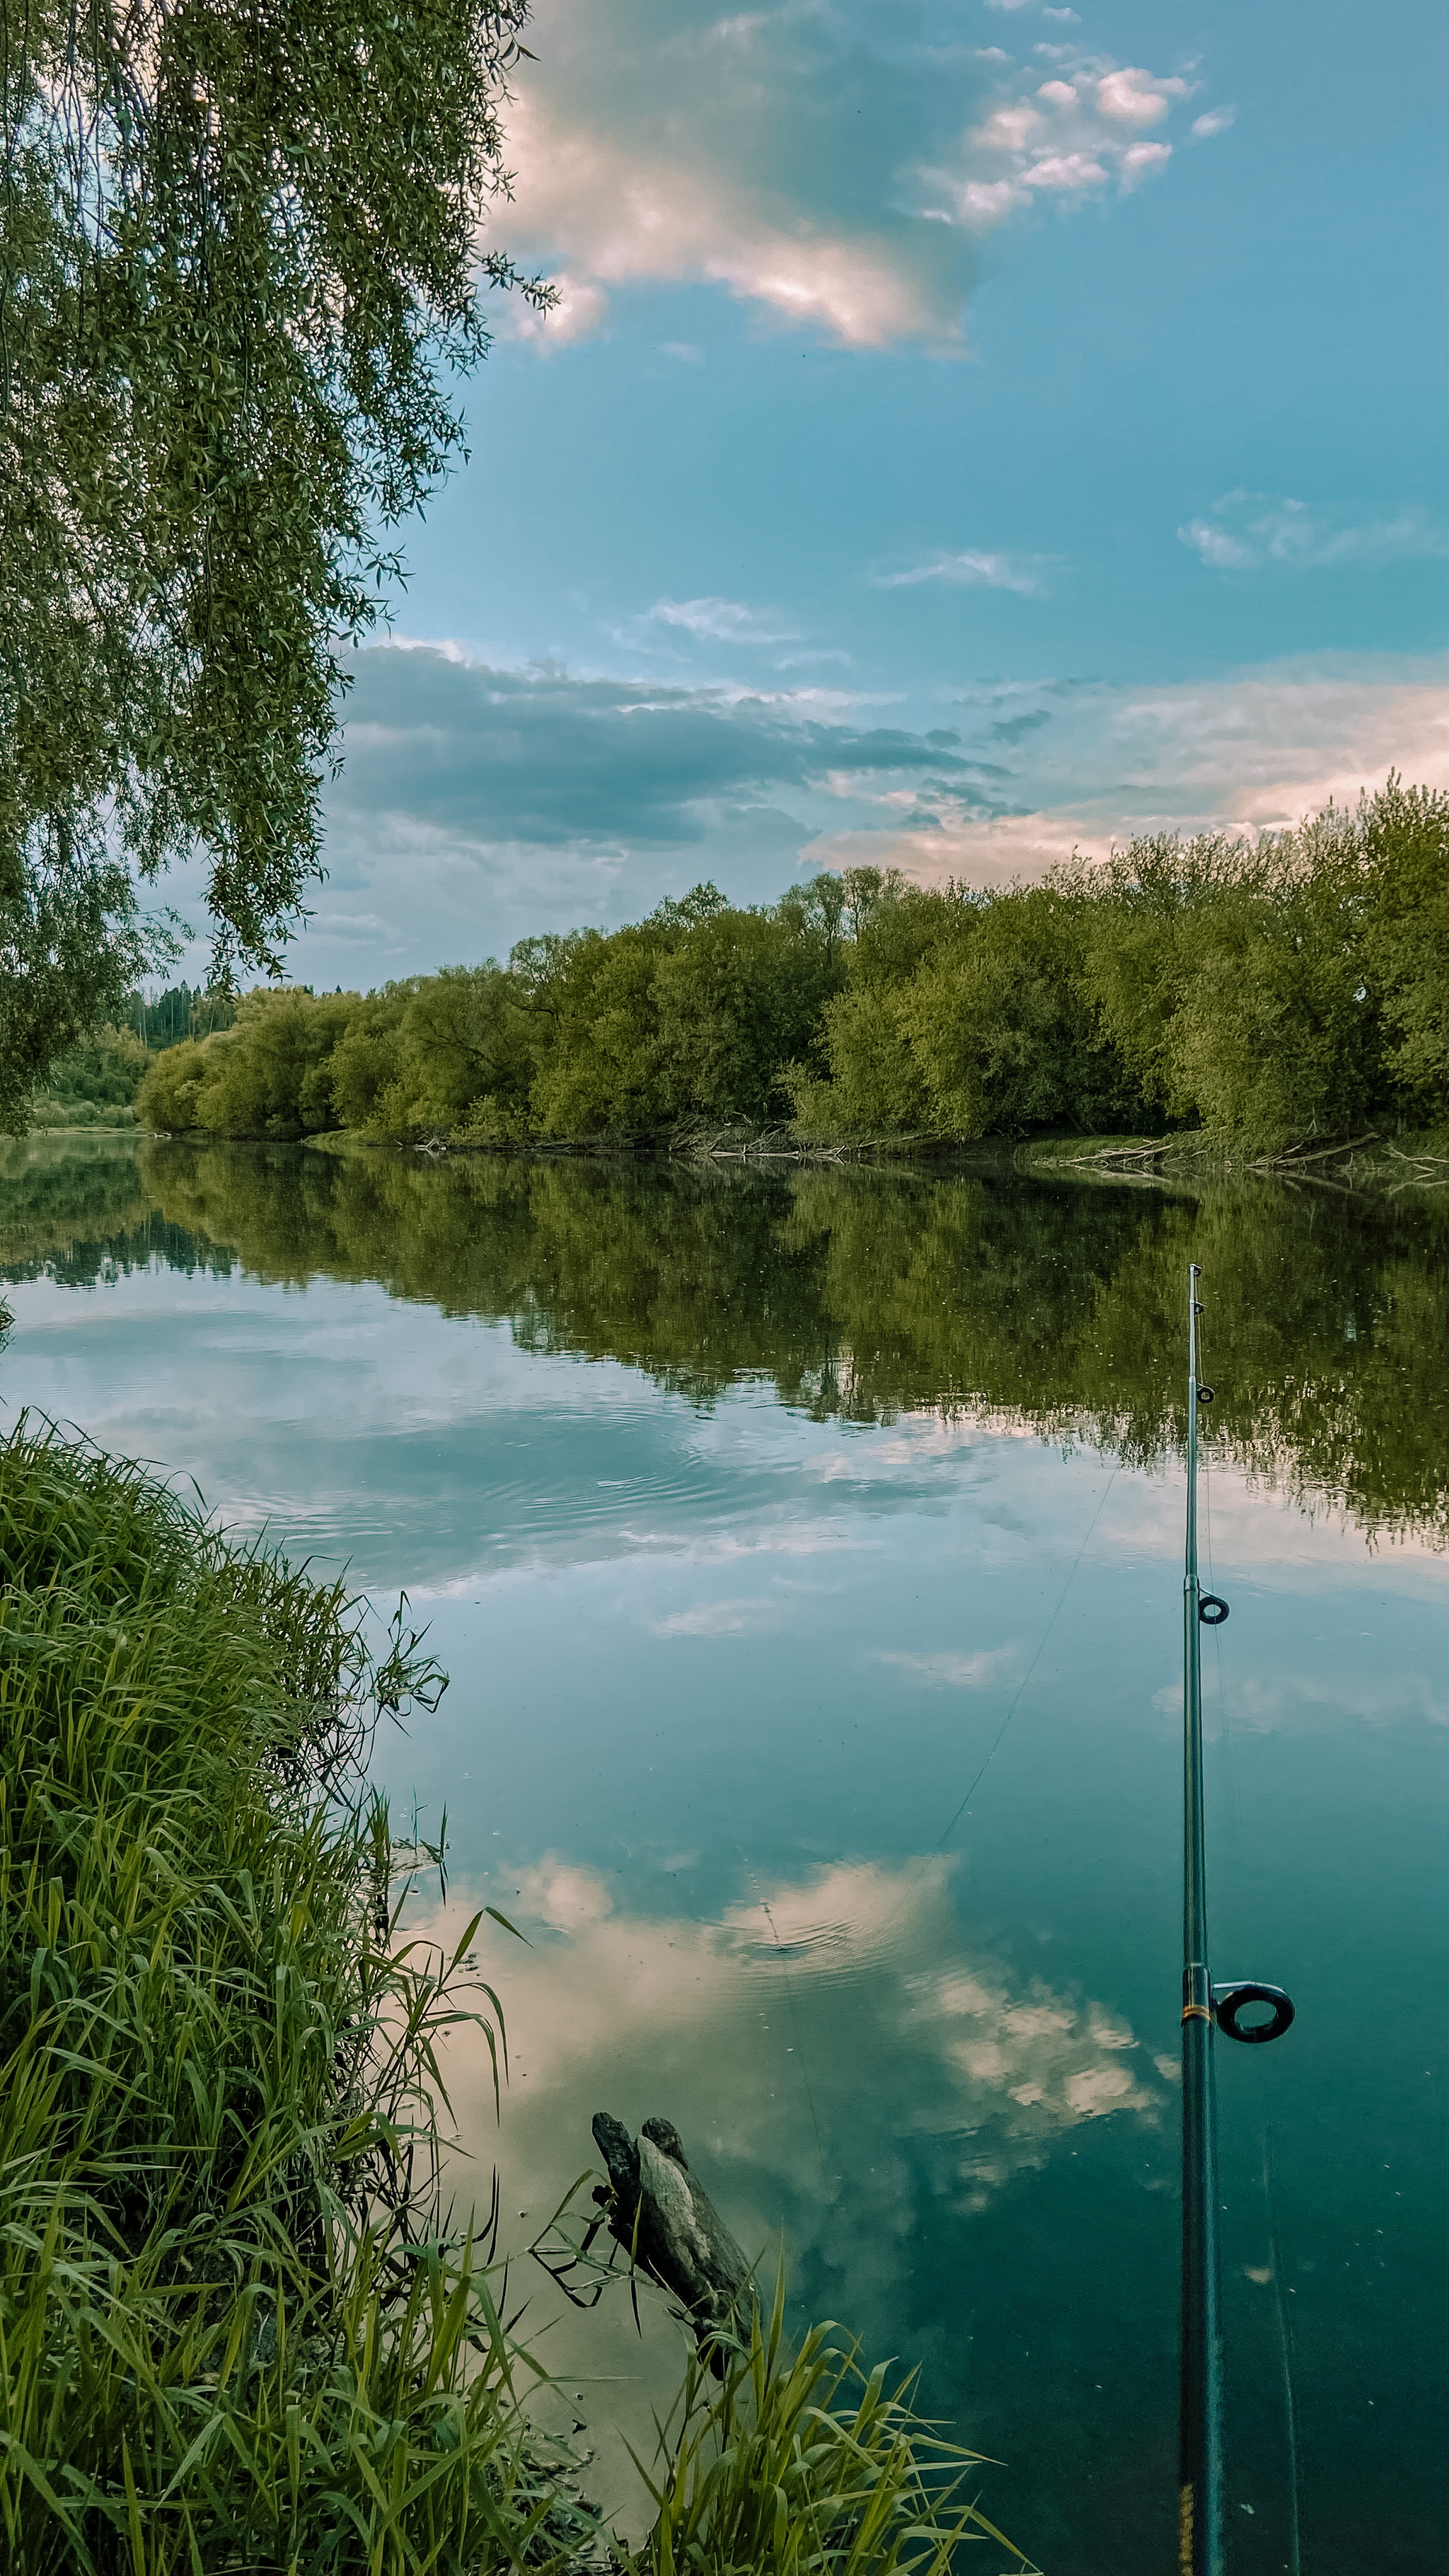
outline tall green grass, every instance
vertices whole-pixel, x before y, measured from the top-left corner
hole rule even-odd
[[[913,2410],[914,2375],[889,2388],[889,2366],[861,2369],[855,2345],[825,2323],[812,2328],[796,2349],[784,2337],[784,2269],[780,2270],[768,2319],[753,2302],[736,2339],[712,2344],[690,2364],[673,2419],[659,2427],[662,2470],[656,2477],[638,2463],[659,2511],[637,2566],[638,2576],[949,2576],[973,2541],[994,2544],[984,2562],[971,2550],[971,2564],[1030,2572],[1030,2565],[963,2490],[980,2457],[946,2441]]]
[[[14,2576],[369,2570],[375,2576],[573,2563],[589,2529],[519,2410],[518,2371],[473,2232],[445,2241],[436,2193],[438,2122],[447,2109],[436,2054],[473,1927],[451,1961],[409,1945],[386,1809],[361,1793],[361,1760],[378,1715],[439,1684],[401,1625],[380,1661],[369,1656],[355,1605],[261,1550],[230,1547],[142,1474],[22,1424],[0,1451],[0,2556]]]

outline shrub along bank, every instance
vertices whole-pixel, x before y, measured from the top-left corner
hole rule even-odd
[[[363,995],[260,989],[242,999],[234,1028],[171,1047],[146,1073],[137,1112],[153,1128],[289,1138],[340,1127],[378,1138],[442,1135],[464,1142],[660,1138],[691,1122],[791,1123],[800,1139],[966,1139],[1049,1130],[1094,1134],[1204,1128],[1273,1142],[1385,1122],[1431,1127],[1449,1116],[1449,797],[1392,783],[1352,814],[1331,809],[1297,831],[1256,840],[1144,838],[1102,864],[1073,861],[1033,888],[927,891],[872,869],[818,877],[764,910],[734,910],[709,885],[612,935],[593,930],[520,942],[505,966],[454,967]]]
[[[230,1546],[135,1469],[34,1434],[23,1421],[0,1449],[0,2532],[15,2576],[475,2576],[502,2569],[780,2570],[944,2576],[961,2531],[990,2528],[953,2492],[965,2455],[944,2453],[902,2403],[817,2333],[794,2355],[760,2317],[718,2383],[692,2371],[658,2485],[660,2520],[638,2561],[616,2551],[575,2498],[567,2456],[530,2429],[517,2393],[529,2374],[502,2327],[472,2229],[449,2241],[440,2228],[438,2037],[471,2001],[456,1989],[477,1916],[448,1960],[409,1945],[386,1808],[361,1789],[360,1763],[379,1713],[434,1697],[441,1680],[400,1625],[380,1662],[364,1646],[357,1606],[261,1551]]]
[[[52,1066],[45,1089],[33,1096],[29,1110],[30,1125],[43,1129],[128,1126],[134,1124],[134,1102],[150,1060],[146,1047],[128,1027],[102,1026],[93,1031]]]

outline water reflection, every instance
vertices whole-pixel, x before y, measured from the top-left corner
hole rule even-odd
[[[927,2403],[1008,2468],[990,2502],[1045,2564],[1083,2576],[1142,2576],[1170,2562],[1175,2350],[1181,1295],[1188,1252],[1212,1265],[1209,1369],[1219,1387],[1203,1516],[1213,1584],[1234,1602],[1206,1669],[1213,1901],[1223,1969],[1281,1979],[1300,2011],[1282,2050],[1232,2052],[1220,2071],[1235,2576],[1277,2576],[1285,2560],[1282,2308],[1293,2323],[1306,2540],[1314,2576],[1419,2576],[1436,2558],[1442,2159],[1425,2107],[1438,2079],[1425,1993],[1443,1954],[1445,1219],[1442,1203],[1247,1189],[1181,1199],[976,1173],[757,1173],[417,1160],[85,1140],[84,1149],[11,1151],[0,1176],[0,1241],[16,1315],[0,1389],[198,1482],[221,1519],[258,1526],[392,1599],[407,1584],[454,1682],[434,1721],[377,1752],[398,1808],[448,1809],[457,1881],[525,1920],[534,1949],[488,1935],[517,2050],[501,2133],[465,2050],[456,2065],[473,2196],[500,2155],[515,2248],[592,2156],[591,2111],[676,2118],[727,2218],[749,2242],[785,2231],[799,2306],[925,2363]],[[541,2273],[528,2312],[570,2367],[621,2385],[581,2410],[638,2425],[677,2378],[675,2334],[661,2314],[549,2319]],[[616,2441],[608,2499],[633,2481]]]
[[[1162,2088],[1123,2017],[1035,1977],[1023,1984],[989,1957],[967,1958],[947,1888],[953,1863],[937,1855],[891,1867],[862,1862],[825,1866],[799,1882],[767,1880],[711,1922],[620,1907],[604,1874],[549,1859],[518,1874],[512,1916],[542,1941],[530,1957],[508,1950],[507,1981],[525,2043],[518,2070],[533,2087],[510,2148],[532,2166],[544,2143],[524,2135],[544,2096],[559,2092],[573,2108],[544,2107],[547,2130],[586,2140],[600,2082],[677,2083],[718,2156],[761,2172],[775,2169],[768,2134],[787,2123],[812,2136],[818,2169],[795,2177],[812,2194],[832,2171],[831,2138],[842,2116],[859,2120],[861,2071],[883,2101],[912,2100],[916,2133],[987,2141],[957,2169],[980,2206],[980,2180],[1042,2163],[1052,2140],[1077,2122],[1115,2111],[1157,2119]]]
[[[905,2263],[924,2189],[933,2262],[948,2270],[959,2259],[953,2242],[1018,2177],[1042,2169],[1090,2124],[1113,2118],[1156,2140],[1172,2103],[1173,2061],[1157,2068],[1120,2012],[1039,1976],[1023,1978],[987,1948],[965,1948],[950,1886],[954,1865],[939,1857],[821,1867],[793,1880],[760,1874],[748,1894],[709,1921],[622,1904],[605,1874],[556,1859],[489,1875],[533,1947],[487,1938],[487,1973],[504,1984],[512,2042],[511,2081],[499,2127],[486,2048],[459,2033],[445,2069],[467,2162],[452,2179],[469,2198],[496,2160],[504,2213],[502,2246],[525,2247],[593,2155],[589,2122],[604,2107],[637,2123],[656,2110],[682,2121],[688,2146],[743,2244],[768,2259],[783,2235],[795,2278],[813,2265],[830,2275],[833,2312],[862,2320],[880,2310],[883,2274]],[[586,2401],[610,2505],[638,2506],[621,2443],[650,2448],[650,2407],[666,2401],[679,2363],[674,2335],[660,2315],[633,2341],[631,2313],[580,2316],[526,2272],[530,2325],[561,2376],[609,2381],[607,2396]],[[452,1949],[471,1900],[460,1891],[446,1913],[417,1927]],[[969,2418],[977,2391],[957,2388]]]
[[[1210,1286],[1206,1365],[1219,1376],[1212,1434],[1222,1454],[1306,1500],[1335,1500],[1371,1532],[1449,1534],[1449,1401],[1445,1389],[1449,1206],[1443,1194],[1363,1196],[1248,1182],[1177,1196],[992,1173],[951,1175],[808,1168],[773,1172],[462,1158],[434,1166],[415,1157],[150,1142],[72,1157],[64,1181],[47,1153],[11,1154],[4,1181],[3,1276],[112,1277],[158,1256],[174,1265],[240,1266],[269,1283],[299,1285],[313,1277],[379,1282],[393,1295],[509,1326],[521,1348],[620,1359],[705,1407],[741,1377],[758,1376],[811,1416],[879,1423],[924,1407],[1095,1443],[1138,1465],[1158,1461],[1181,1440],[1181,1284],[1189,1256],[1203,1263]]]

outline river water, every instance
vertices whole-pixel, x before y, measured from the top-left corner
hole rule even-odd
[[[529,1939],[486,1926],[478,1956],[507,2008],[511,2074],[496,2127],[483,2058],[463,2037],[451,2057],[464,2198],[500,2183],[512,2295],[591,2429],[599,2500],[637,2529],[640,2493],[626,2454],[678,2377],[679,2337],[658,2303],[572,2312],[525,2249],[592,2156],[591,2113],[670,2116],[733,2231],[770,2266],[784,2242],[794,2318],[826,2316],[921,2367],[920,2404],[983,2454],[986,2510],[1054,2576],[1146,2576],[1173,2563],[1177,2293],[1183,1319],[1189,1258],[1203,1263],[1209,1415],[1203,1569],[1233,1616],[1204,1648],[1213,1970],[1287,1985],[1300,2017],[1273,2049],[1218,2048],[1231,2562],[1234,2575],[1419,2576],[1444,2566],[1445,1739],[1449,1713],[1449,1196],[1239,1186],[1198,1195],[979,1171],[685,1170],[73,1138],[12,1149],[0,1175],[0,1273],[15,1326],[0,1363],[5,1423],[25,1404],[198,1485],[218,1517],[349,1575],[384,1612],[404,1588],[452,1682],[438,1712],[378,1745],[377,1775],[428,1835],[448,1816],[447,1938],[491,1902]]]

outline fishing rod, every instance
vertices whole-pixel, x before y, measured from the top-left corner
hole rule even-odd
[[[1188,1434],[1184,1610],[1184,1885],[1182,2031],[1183,2153],[1178,2576],[1223,2576],[1222,2403],[1217,2223],[1219,2205],[1213,2043],[1215,2030],[1239,2042],[1263,2044],[1282,2035],[1294,2018],[1294,2006],[1282,1988],[1245,1980],[1213,1985],[1209,1968],[1203,1794],[1200,1628],[1224,1624],[1229,1614],[1227,1601],[1200,1587],[1197,1546],[1198,1408],[1211,1404],[1215,1390],[1199,1378],[1200,1266],[1191,1264],[1188,1276]],[[1244,2024],[1239,2015],[1254,2002],[1271,2006],[1270,2018]]]

